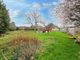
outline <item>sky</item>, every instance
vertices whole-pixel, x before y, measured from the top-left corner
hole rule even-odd
[[[9,11],[10,18],[12,22],[15,22],[16,26],[27,26],[31,25],[27,23],[26,18],[26,14],[31,11],[35,10],[35,9],[41,13],[44,19],[43,19],[45,23],[53,23],[57,25],[61,24],[60,23],[58,19],[54,16],[52,16],[51,11],[52,8],[55,8],[56,4],[57,6],[59,2],[58,0],[3,0],[4,2],[4,3]]]

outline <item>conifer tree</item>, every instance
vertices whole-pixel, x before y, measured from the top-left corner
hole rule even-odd
[[[9,26],[9,22],[10,20],[9,16],[8,11],[6,8],[6,7],[3,2],[4,1],[0,1],[0,34],[4,33],[8,30]]]

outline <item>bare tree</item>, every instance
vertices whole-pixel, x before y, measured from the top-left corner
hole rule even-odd
[[[37,11],[33,11],[28,13],[27,12],[26,18],[27,16],[27,20],[33,27],[34,25],[35,30],[34,28],[35,32],[38,28],[38,23],[44,23],[42,21],[42,17],[40,13]]]
[[[32,25],[30,26],[33,26],[33,21],[30,13],[29,12],[26,16],[28,23]]]

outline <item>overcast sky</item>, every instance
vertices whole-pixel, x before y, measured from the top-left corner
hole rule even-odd
[[[59,25],[60,24],[56,17],[54,15],[52,18],[50,11],[50,10],[53,6],[54,9],[55,7],[59,2],[58,0],[3,0],[6,5],[7,9],[9,9],[9,13],[10,15],[11,21],[14,21],[18,27],[19,26],[30,25],[26,23],[26,16],[25,18],[26,13],[35,9],[37,9],[42,15],[44,19],[43,20],[47,22],[45,23],[53,23],[57,25]]]

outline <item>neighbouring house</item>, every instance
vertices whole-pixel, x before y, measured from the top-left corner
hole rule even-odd
[[[52,31],[59,31],[61,29],[59,27],[54,25],[52,29]]]
[[[59,30],[59,27],[58,27],[53,24],[51,27],[50,25],[43,27],[39,26],[38,28],[38,32],[41,32],[45,33],[46,32],[57,31]]]

